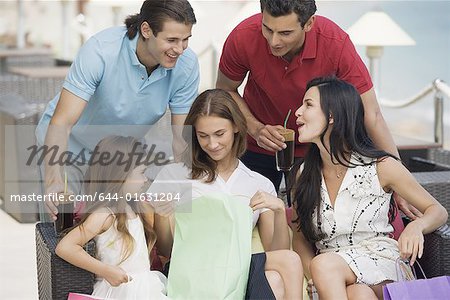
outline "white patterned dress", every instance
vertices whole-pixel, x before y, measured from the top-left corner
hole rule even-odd
[[[348,168],[338,193],[334,206],[332,207],[326,185],[322,174],[320,211],[321,215],[321,221],[317,222],[317,209],[314,213],[313,220],[316,229],[326,235],[323,239],[315,244],[320,253],[334,252],[341,256],[348,264],[357,278],[357,282],[369,285],[375,285],[386,280],[397,280],[395,261],[399,255],[397,243],[394,239],[390,238],[393,228],[389,223],[388,215],[391,193],[386,193],[381,186],[377,175],[376,164],[365,166],[359,166],[352,168]],[[362,161],[361,156],[353,155],[352,162]]]
[[[122,250],[123,240],[116,228],[116,222],[105,232],[95,237],[97,252],[97,258],[103,262],[110,265],[117,265],[123,269],[132,279],[127,283],[122,284],[117,287],[113,287],[104,279],[98,278],[94,286],[94,290],[92,295],[104,299],[133,299],[137,300],[146,299],[169,299],[165,296],[166,292],[166,277],[160,272],[150,270],[150,265],[148,249],[145,238],[143,225],[140,218],[136,217],[127,221],[128,230],[135,240],[133,252],[126,260],[120,263]]]

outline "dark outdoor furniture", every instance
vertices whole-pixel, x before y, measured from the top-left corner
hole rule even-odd
[[[427,277],[428,278],[445,275],[450,275],[450,227],[446,227],[445,230],[432,233],[425,236],[424,249],[424,253],[421,259],[419,260],[422,266]]]
[[[94,281],[94,275],[88,272],[69,264],[55,255],[55,249],[57,242],[52,223],[38,223],[36,226],[36,241],[39,299],[67,299],[67,295],[69,291],[89,294],[92,292]],[[425,244],[423,257],[419,260],[424,270],[427,277],[432,277],[446,275],[450,275],[450,228],[445,226],[439,230],[425,236]],[[420,184],[431,194],[450,212],[450,171],[435,171],[433,172],[419,172],[413,174]],[[434,149],[430,151],[430,158],[435,159],[438,163],[450,165],[450,151]],[[95,252],[95,244],[91,241],[85,247],[89,254],[94,256]],[[446,222],[448,226],[450,222]]]
[[[423,257],[419,260],[427,277],[432,277],[446,275],[450,275],[450,228],[447,226],[450,225],[450,221],[447,221],[447,224],[443,228],[425,236],[424,251]],[[413,173],[418,182],[432,195],[450,212],[450,171],[434,172],[429,172]],[[438,154],[443,155],[443,153]]]
[[[38,287],[39,300],[66,300],[69,292],[74,292],[88,294],[92,294],[95,278],[94,274],[74,266],[61,259],[55,254],[55,250],[57,243],[57,238],[54,230],[53,223],[36,223],[36,245],[37,265]],[[91,241],[85,245],[85,249],[90,255],[95,256],[95,243]]]

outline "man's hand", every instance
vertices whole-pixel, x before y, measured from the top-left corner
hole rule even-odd
[[[412,220],[416,220],[418,218],[423,216],[423,214],[413,206],[410,204],[404,199],[396,193],[394,193],[394,199],[397,204],[398,208],[409,218]]]
[[[58,207],[59,203],[56,196],[51,198],[55,201],[45,201],[45,207],[48,213],[49,214],[53,221],[56,221],[58,212],[57,205]],[[64,193],[64,185],[65,184],[56,182],[47,186],[45,192],[47,195],[51,193],[56,195],[59,194]]]
[[[263,125],[261,124],[255,132],[251,135],[256,141],[259,146],[266,150],[273,152],[279,151],[287,147],[284,141],[284,137],[278,132],[284,128],[280,125]]]

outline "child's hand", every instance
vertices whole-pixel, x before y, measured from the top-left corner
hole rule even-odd
[[[101,276],[106,280],[107,280],[110,285],[116,287],[122,284],[122,283],[126,283],[129,281],[129,277],[125,271],[121,268],[117,266],[108,265],[103,275]]]
[[[269,209],[273,211],[283,211],[283,213],[285,209],[284,202],[280,199],[273,195],[266,192],[261,191],[257,191],[253,196],[250,201],[250,206],[253,210],[254,211],[258,209],[265,208]]]
[[[400,253],[400,257],[404,259],[410,258],[410,265],[413,265],[416,259],[422,257],[423,251],[424,237],[422,231],[422,227],[420,219],[416,219],[416,220],[409,223],[405,228],[401,234],[398,240],[398,246]]]

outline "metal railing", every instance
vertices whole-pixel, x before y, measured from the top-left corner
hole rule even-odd
[[[443,106],[444,108],[443,101],[444,97],[450,100],[450,86],[440,79],[437,79],[423,89],[414,96],[408,99],[401,101],[392,101],[384,99],[379,99],[380,104],[383,106],[393,108],[402,108],[410,105],[417,102],[432,93],[434,93],[434,141],[437,143],[442,145],[444,141],[444,122],[443,117],[444,111]]]

